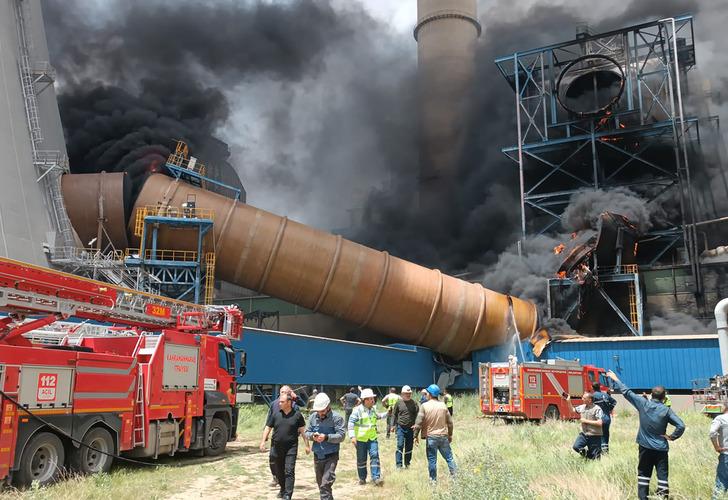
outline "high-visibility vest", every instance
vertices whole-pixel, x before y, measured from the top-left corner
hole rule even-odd
[[[400,396],[394,394],[390,394],[387,398],[387,400],[386,404],[388,409],[393,409],[396,405],[400,398]]]
[[[445,403],[447,408],[452,408],[453,406],[453,399],[451,395],[447,394],[446,396],[445,394]]]
[[[377,413],[373,407],[368,415],[363,414],[364,407],[359,412],[359,419],[354,424],[354,430],[357,441],[367,442],[372,441],[377,439]]]

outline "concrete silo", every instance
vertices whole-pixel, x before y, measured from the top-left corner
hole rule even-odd
[[[474,76],[476,43],[481,31],[477,16],[477,0],[418,0],[418,21],[413,33],[418,45],[418,64],[420,148],[420,204],[422,208],[432,210],[448,199],[457,171],[458,163],[463,150],[467,120],[467,108],[470,101]]]
[[[43,247],[64,247],[73,243],[73,232],[66,216],[59,185],[60,174],[67,169],[65,145],[53,83],[56,74],[48,62],[48,53],[39,0],[7,0],[0,3],[0,179],[0,255],[44,265],[48,264]]]

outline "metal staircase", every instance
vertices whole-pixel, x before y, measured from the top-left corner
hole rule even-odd
[[[19,0],[14,0],[14,5],[18,43],[18,65],[32,152],[33,163],[38,177],[36,182],[42,182],[42,188],[55,230],[58,232],[63,246],[71,246],[75,244],[72,227],[65,209],[60,184],[60,178],[63,173],[68,171],[68,163],[65,155],[58,151],[39,151],[43,138],[39,115],[37,94],[52,85],[55,79],[55,72],[48,62],[40,62],[33,65],[31,61],[31,42],[26,33],[27,18],[25,11],[26,2]],[[44,85],[37,93],[36,84]]]

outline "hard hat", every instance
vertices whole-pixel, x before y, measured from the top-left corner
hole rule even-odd
[[[438,385],[434,384],[429,385],[426,390],[433,396],[435,397],[439,397],[440,393],[440,389]]]
[[[361,391],[360,399],[372,398],[376,397],[371,388],[366,388]]]
[[[330,404],[330,399],[325,393],[321,392],[316,395],[314,399],[313,407],[313,411],[321,411],[326,409]]]
[[[406,385],[404,385],[401,390],[401,393],[412,393],[410,386]]]

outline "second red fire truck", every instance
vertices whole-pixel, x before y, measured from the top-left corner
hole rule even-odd
[[[201,306],[127,289],[7,259],[0,258],[0,311],[8,316],[0,319],[0,481],[26,485],[36,482],[42,485],[55,481],[64,470],[90,473],[109,470],[114,458],[149,458],[191,451],[209,455],[219,455],[234,437],[237,420],[236,378],[245,368],[236,364],[230,339],[241,337],[243,314],[235,307]],[[104,324],[58,323],[72,316]]]
[[[519,362],[515,356],[510,356],[508,362],[496,363],[480,363],[479,368],[479,383],[481,410],[485,415],[508,420],[524,420],[539,421],[547,419],[561,419],[565,420],[578,419],[579,415],[573,411],[565,396],[570,395],[574,407],[582,403],[583,392],[591,390],[593,383],[599,382],[603,390],[607,389],[604,369],[589,365],[580,365],[577,361],[553,360],[534,362]]]

